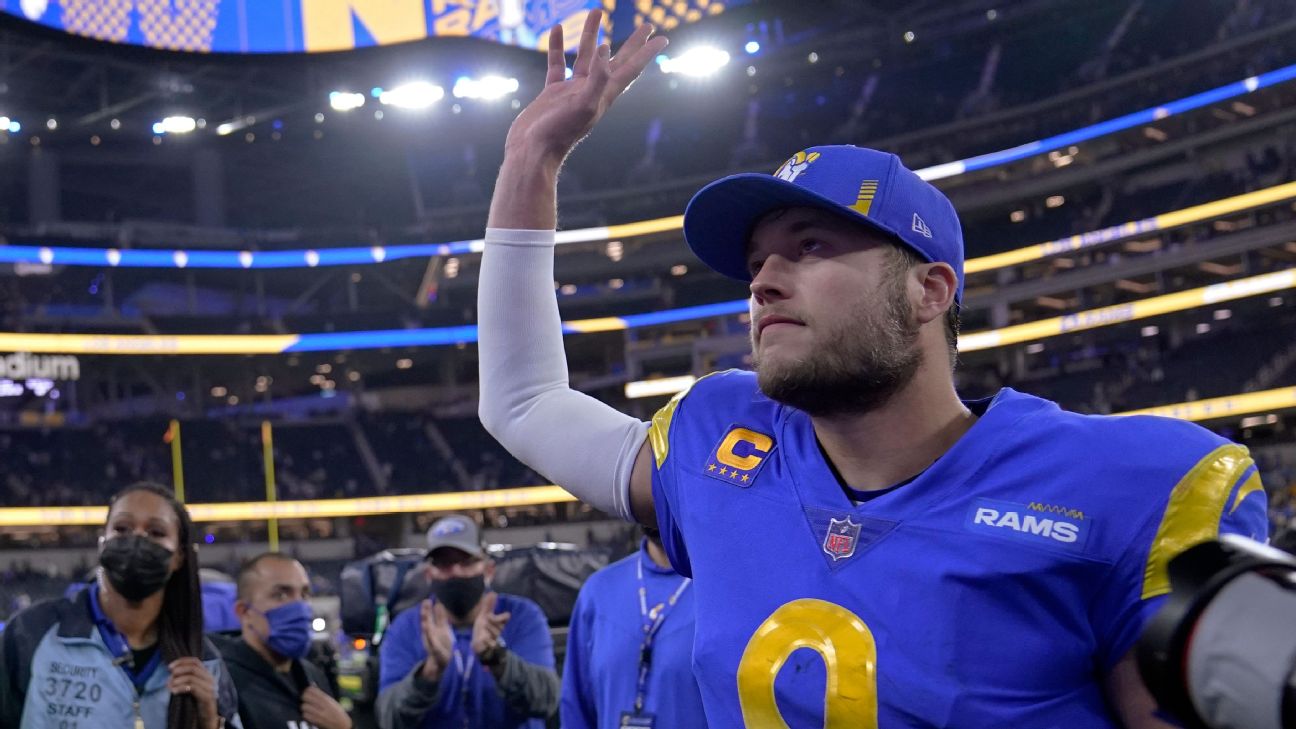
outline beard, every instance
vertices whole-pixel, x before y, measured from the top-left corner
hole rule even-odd
[[[874,301],[858,300],[848,307],[838,325],[826,328],[816,337],[810,353],[796,360],[776,362],[761,359],[753,341],[754,364],[760,389],[770,399],[817,417],[864,414],[879,408],[913,379],[922,362],[922,350],[917,346],[918,326],[905,299],[902,279],[883,287],[881,307]]]

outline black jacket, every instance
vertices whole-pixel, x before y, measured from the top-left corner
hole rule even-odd
[[[312,684],[332,696],[330,684],[324,672],[307,660],[294,660],[288,673],[280,673],[240,637],[231,638],[222,636],[215,641],[222,654],[238,693],[239,706],[244,729],[296,729],[307,726],[301,714],[302,692]]]

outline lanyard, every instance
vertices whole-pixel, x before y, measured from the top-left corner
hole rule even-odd
[[[647,591],[643,571],[643,559],[645,558],[642,554],[637,562],[638,592],[644,636],[640,651],[636,694],[634,710],[636,715],[641,714],[644,708],[648,675],[652,658],[652,644],[668,614],[691,583],[691,578],[681,578],[681,583],[667,601],[660,606],[660,610],[654,609],[655,614],[650,614],[647,605]]]
[[[125,639],[102,611],[99,600],[99,585],[96,580],[89,588],[92,617],[108,650],[114,657],[113,664],[121,667],[131,681],[138,693],[142,693],[145,684],[161,663],[161,650],[159,646],[146,664],[140,667],[135,667],[133,653]]]
[[[475,667],[476,657],[470,649],[464,654],[456,647],[453,652],[456,668],[460,675],[462,683],[461,702],[461,709],[463,713],[463,728],[467,729],[471,728],[471,719],[473,715],[470,704],[472,698],[470,676]]]
[[[456,667],[461,676],[466,679],[475,666],[475,657],[470,650],[466,654],[462,653],[456,648],[453,653]]]

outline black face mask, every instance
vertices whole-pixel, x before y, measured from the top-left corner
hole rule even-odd
[[[452,578],[444,580],[433,580],[432,585],[432,590],[438,602],[444,605],[451,614],[460,619],[465,618],[479,602],[485,591],[485,576],[480,574],[474,577],[462,578]]]
[[[99,559],[104,574],[115,591],[131,602],[138,602],[163,589],[170,575],[169,571],[172,552],[148,539],[137,535],[126,537],[115,537],[105,541]]]

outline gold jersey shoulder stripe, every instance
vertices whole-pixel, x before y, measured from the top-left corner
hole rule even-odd
[[[1230,514],[1234,513],[1239,507],[1245,498],[1252,493],[1259,492],[1264,494],[1264,489],[1258,472],[1251,475],[1239,489],[1237,494],[1229,511]]]
[[[718,373],[710,373],[700,378],[691,385],[673,396],[669,402],[658,411],[651,420],[648,437],[654,453],[656,467],[660,469],[667,457],[669,449],[669,431],[676,408],[683,399],[699,382]]]
[[[1218,448],[1199,461],[1172,490],[1169,501],[1151,546],[1145,569],[1142,598],[1146,599],[1168,593],[1171,589],[1167,567],[1171,559],[1190,547],[1218,536],[1219,524],[1232,489],[1242,475],[1254,465],[1246,448],[1235,444],[1228,444]]]

